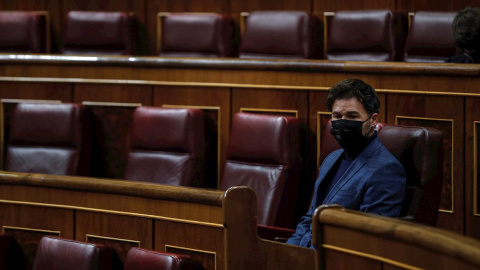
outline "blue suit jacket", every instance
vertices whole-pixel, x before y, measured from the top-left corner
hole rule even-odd
[[[286,243],[306,247],[311,247],[311,221],[314,210],[319,206],[323,204],[339,204],[346,208],[386,216],[395,217],[399,216],[405,193],[406,178],[403,167],[399,162],[383,145],[377,136],[355,159],[337,182],[331,188],[324,201],[318,201],[317,196],[319,188],[331,169],[339,159],[343,158],[343,149],[337,150],[326,157],[319,170],[319,176],[315,184],[315,192],[308,213],[302,217],[302,221],[297,225],[296,232]]]

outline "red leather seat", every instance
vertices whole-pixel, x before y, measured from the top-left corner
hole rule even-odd
[[[205,146],[204,116],[202,111],[197,109],[179,109],[151,107],[139,107],[135,110],[130,138],[130,152],[128,156],[125,178],[129,180],[143,181],[174,185],[189,186],[204,186]]]
[[[225,190],[233,186],[247,186],[255,191],[257,198],[257,224],[289,228],[293,226],[293,216],[295,211],[301,168],[300,169],[299,126],[298,119],[291,117],[242,113],[236,113],[233,119],[227,151],[227,158],[220,189]]]
[[[406,193],[400,216],[405,219],[412,220],[419,223],[436,226],[439,206],[440,206],[441,192],[443,181],[443,166],[442,143],[443,137],[440,131],[432,128],[428,128],[411,126],[381,125],[382,127],[378,132],[379,138],[387,149],[398,159],[405,169],[407,180]],[[330,135],[331,121],[323,131],[320,144],[320,164],[330,152],[340,148],[331,134]]]
[[[45,12],[23,11],[2,11],[0,14],[0,27],[4,30],[0,32],[0,52],[5,53],[48,53],[50,49],[49,47],[50,43],[47,26],[47,18],[48,14]]]
[[[236,55],[235,48],[236,36],[235,25],[232,19],[228,16],[219,14],[199,13],[174,13],[158,17],[161,22],[161,32],[160,56],[198,57],[227,57]]]
[[[407,14],[395,12],[388,10],[359,10],[355,11],[338,11],[330,21],[328,28],[326,59],[330,60],[351,61],[398,61],[402,60],[408,24],[407,23]]]
[[[13,237],[9,235],[4,233],[0,233],[0,270],[19,270],[26,269],[26,258],[23,252],[17,242]]]
[[[41,239],[38,246],[33,268],[33,270],[60,270],[64,269],[73,270],[85,270],[98,269],[107,270],[112,269],[114,254],[112,249],[101,244],[81,242],[57,237],[44,236]]]
[[[204,269],[201,263],[191,258],[190,256],[186,255],[177,254],[161,252],[149,250],[134,247],[129,250],[126,256],[124,266],[124,270],[155,270],[159,269],[166,270],[202,270]]]
[[[412,19],[405,47],[404,62],[444,62],[447,58],[455,55],[457,51],[453,34],[452,25],[456,12],[451,12],[420,11],[415,13]]]
[[[138,36],[137,29],[133,15],[126,12],[106,12],[84,11],[71,11],[67,14],[63,37],[63,46],[61,51],[63,54],[100,55],[132,55],[136,53],[137,49],[135,42]]]
[[[256,11],[250,13],[247,19],[241,45],[240,54],[240,58],[297,58],[304,59],[319,58],[321,51],[318,24],[316,17],[311,14],[300,11]]]
[[[9,171],[63,175],[89,175],[90,165],[91,140],[90,116],[84,106],[76,104],[39,104],[21,103],[16,105],[12,117],[10,130],[7,143],[5,170]]]

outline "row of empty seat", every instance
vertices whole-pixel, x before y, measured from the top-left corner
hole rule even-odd
[[[246,18],[240,43],[236,24],[229,16],[217,14],[179,13],[159,13],[158,22],[157,52],[161,56],[194,57],[227,57],[256,58],[317,59],[323,57],[328,60],[355,61],[396,61],[419,62],[441,62],[458,52],[455,44],[451,27],[455,12],[416,12],[408,28],[408,13],[388,10],[359,10],[326,13],[324,20],[325,26],[323,30],[318,18],[311,14],[301,11],[263,11],[251,12]],[[105,12],[71,11],[67,14],[64,30],[61,54],[72,54],[132,55],[138,53],[140,39],[134,15],[126,12]],[[0,51],[15,53],[48,53],[49,43],[47,20],[37,12],[0,12],[0,25],[18,30],[5,32],[0,35]],[[322,29],[325,33],[323,53],[322,49]]]
[[[171,270],[204,270],[202,264],[187,255],[161,252],[134,247],[130,248],[122,265],[113,248],[102,244],[77,241],[58,237],[47,236],[43,236],[38,243],[31,243],[38,245],[33,265],[31,265],[24,252],[15,239],[8,234],[2,233],[0,236],[0,269],[9,270],[24,270],[28,269],[39,270],[58,270],[62,269],[77,270],[91,270],[95,269],[110,270],[152,270],[156,269]]]
[[[258,224],[277,226],[288,228],[293,226],[301,181],[302,163],[300,149],[299,120],[293,117],[244,113],[237,113],[233,118],[224,171],[220,189],[225,190],[233,186],[247,186],[253,189],[257,195]],[[204,180],[205,156],[205,136],[203,112],[197,109],[181,109],[146,107],[139,107],[135,110],[129,142],[130,148],[125,179],[158,183],[201,187]],[[5,170],[19,172],[76,175],[88,175],[87,168],[91,160],[88,155],[91,151],[88,115],[85,106],[76,104],[37,104],[21,103],[16,106],[12,118],[7,144]],[[439,204],[442,181],[441,166],[442,162],[441,144],[442,136],[440,131],[426,128],[393,126],[385,126],[378,134],[384,144],[402,163],[407,173],[407,195],[401,216],[408,216],[420,222],[435,225]],[[338,146],[327,127],[320,142],[320,161]]]
[[[291,117],[237,113],[233,119],[231,135],[227,151],[227,160],[220,189],[225,190],[233,186],[249,186],[258,194],[259,224],[291,227],[294,213],[301,170],[298,119]],[[174,185],[203,187],[205,182],[206,144],[203,111],[196,109],[139,107],[135,110],[128,143],[130,150],[128,156],[125,179],[132,180]],[[81,175],[88,176],[91,163],[92,144],[91,123],[86,106],[77,104],[43,104],[21,103],[14,108],[7,142],[5,170],[17,172],[39,173],[63,175]]]

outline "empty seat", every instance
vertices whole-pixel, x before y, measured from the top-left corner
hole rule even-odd
[[[193,259],[187,255],[178,254],[161,252],[149,250],[134,247],[129,250],[125,259],[124,270],[155,270],[159,269],[164,270],[202,270],[204,269],[200,262]]]
[[[236,55],[235,48],[236,36],[235,25],[232,19],[228,16],[219,14],[207,13],[177,13],[165,14],[159,13],[158,18],[160,27],[158,40],[159,54],[161,56],[198,57],[227,57]]]
[[[406,192],[400,216],[405,219],[413,220],[416,222],[436,226],[439,206],[440,206],[441,192],[443,181],[443,158],[442,143],[443,137],[441,131],[431,128],[410,126],[382,125],[378,133],[379,138],[387,149],[397,158],[405,169],[407,181],[406,186]],[[320,163],[332,151],[340,148],[336,143],[334,138],[330,133],[331,122],[330,121],[322,134],[322,140],[320,143]]]
[[[453,34],[452,25],[456,12],[448,12],[420,11],[415,13],[412,19],[405,47],[404,62],[444,62],[447,58],[455,55],[457,51]]]
[[[0,14],[0,26],[3,30],[0,34],[0,52],[5,53],[50,53],[50,44],[48,18],[48,12],[22,11],[2,11]]]
[[[388,10],[358,10],[356,11],[338,11],[330,20],[327,27],[328,31],[326,54],[326,59],[330,60],[351,61],[398,61],[402,60],[408,24],[407,14],[395,12]]]
[[[318,24],[316,17],[311,14],[300,11],[258,11],[250,13],[246,21],[240,52],[240,58],[297,58],[302,59],[319,58],[321,54]]]
[[[128,157],[125,178],[129,180],[143,181],[174,185],[189,186],[203,186],[205,161],[204,157],[205,149],[204,115],[202,111],[197,109],[187,109],[144,107],[139,107],[135,110],[130,137],[130,150]]]
[[[114,253],[112,249],[101,244],[81,242],[57,237],[44,236],[41,239],[38,246],[33,268],[33,270],[87,270],[100,269],[105,270],[112,269]]]
[[[222,191],[234,186],[247,186],[255,191],[257,198],[257,224],[289,228],[293,226],[293,217],[297,200],[297,194],[300,178],[300,170],[299,126],[298,119],[291,117],[245,113],[236,113],[233,119],[227,151],[227,158],[221,185]]]
[[[85,107],[77,104],[41,104],[21,103],[16,105],[11,118],[11,124],[7,142],[5,170],[9,171],[63,175],[89,175],[90,163],[91,141],[90,117]]]
[[[61,52],[64,54],[79,54],[83,55],[87,54],[102,55],[131,55],[136,53],[136,46],[135,42],[137,37],[137,29],[133,15],[126,12],[106,12],[84,11],[70,11],[67,15],[64,29],[63,40],[63,44]]]

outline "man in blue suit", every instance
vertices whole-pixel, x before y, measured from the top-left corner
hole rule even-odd
[[[327,108],[332,114],[332,122],[331,132],[342,149],[334,151],[326,157],[319,170],[319,175],[315,185],[315,192],[308,212],[297,226],[295,233],[288,239],[287,243],[304,247],[311,247],[311,220],[314,209],[323,204],[339,204],[346,208],[391,217],[397,217],[400,213],[405,191],[406,179],[404,169],[397,159],[385,148],[377,136],[376,128],[380,104],[376,92],[371,86],[360,80],[354,79],[346,79],[330,88],[327,100]]]

